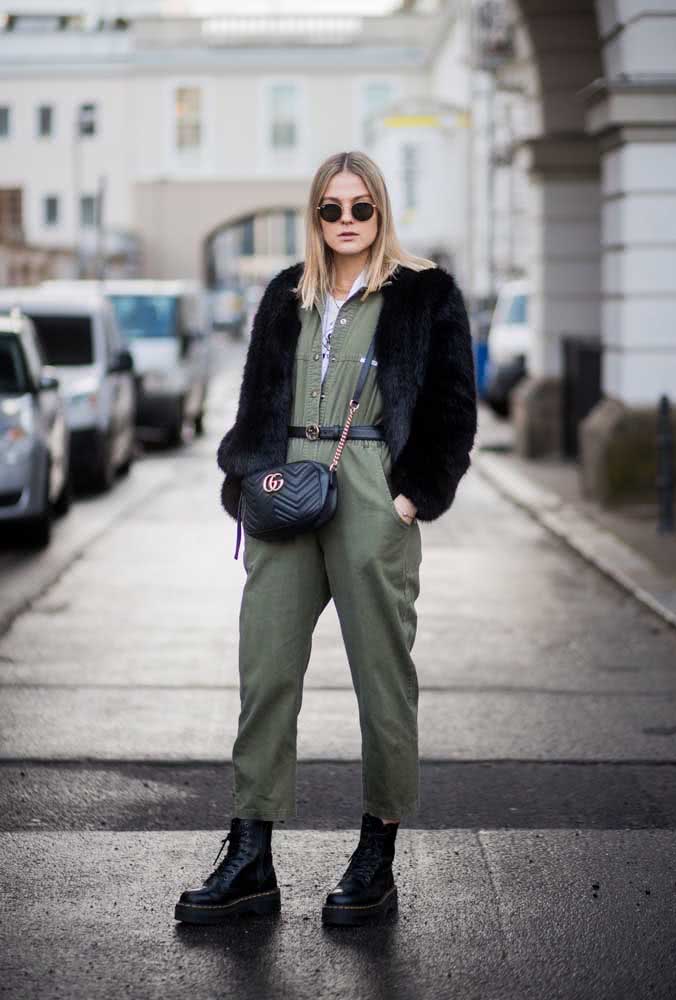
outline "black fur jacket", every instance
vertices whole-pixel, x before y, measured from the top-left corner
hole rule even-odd
[[[468,468],[477,426],[475,371],[468,319],[462,294],[452,275],[440,267],[417,271],[401,265],[382,287],[383,303],[375,334],[376,379],[383,398],[382,424],[391,455],[393,496],[402,493],[416,505],[419,521],[433,521],[451,507],[459,481]],[[236,518],[242,476],[286,461],[287,428],[291,411],[293,362],[300,328],[298,301],[291,291],[299,281],[304,266],[302,261],[276,274],[267,286],[255,316],[244,369],[235,423],[220,441],[217,458],[220,469],[226,474],[221,491],[221,502],[226,512]]]

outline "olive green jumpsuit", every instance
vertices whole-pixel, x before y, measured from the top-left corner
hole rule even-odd
[[[240,711],[237,736],[232,748],[234,816],[272,820],[296,817],[297,720],[316,622],[331,597],[335,604],[357,699],[362,741],[363,811],[385,818],[396,818],[419,809],[418,710],[418,681],[411,653],[416,633],[422,534],[417,519],[408,524],[396,510],[389,478],[391,459],[386,441],[347,439],[337,470],[338,498],[336,514],[319,528],[283,541],[266,541],[244,534],[243,563],[246,573],[239,619]],[[329,365],[321,384],[321,314],[316,306],[309,311],[298,307],[301,326],[294,363],[291,424],[343,424],[382,306],[382,293],[372,293],[361,303],[362,287],[342,304],[333,327]],[[352,425],[380,423],[383,400],[376,383],[376,366],[372,363]],[[331,463],[338,441],[289,437],[287,462],[311,459]]]

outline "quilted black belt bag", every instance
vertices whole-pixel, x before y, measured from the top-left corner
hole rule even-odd
[[[337,486],[336,469],[348,436],[357,437],[380,438],[384,436],[380,425],[351,426],[374,354],[375,335],[364,359],[342,432],[338,424],[340,438],[330,465],[314,460],[304,460],[282,464],[248,474],[242,478],[237,514],[237,537],[234,559],[238,558],[243,523],[245,532],[256,538],[268,540],[282,540],[323,525],[333,516],[337,507]],[[292,436],[306,436],[312,440],[326,436],[335,437],[338,433],[322,434],[323,430],[333,431],[333,428],[321,428],[316,423],[299,428],[289,428]]]

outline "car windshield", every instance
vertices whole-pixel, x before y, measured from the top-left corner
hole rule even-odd
[[[29,317],[33,320],[44,356],[45,363],[56,366],[71,366],[93,364],[94,354],[91,317],[81,315],[37,315],[31,312]]]
[[[28,375],[22,350],[17,337],[13,335],[0,335],[0,393],[23,393],[28,391]]]
[[[126,339],[175,337],[177,330],[177,311],[178,302],[176,296],[162,295],[116,294],[110,296],[122,332]]]
[[[524,294],[518,294],[512,298],[508,305],[508,310],[504,321],[508,324],[525,324],[527,320],[527,296]]]

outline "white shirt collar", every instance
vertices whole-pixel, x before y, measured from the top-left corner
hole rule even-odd
[[[347,298],[348,298],[357,291],[360,287],[366,283],[367,267],[365,266],[360,273],[355,279],[348,294]]]
[[[345,299],[339,301],[343,302],[350,297],[366,283],[366,279],[368,267],[366,265],[355,279]],[[335,311],[337,308],[334,304],[334,299],[327,294],[321,309],[319,310],[323,320],[327,312]],[[327,304],[329,308],[327,309]]]

